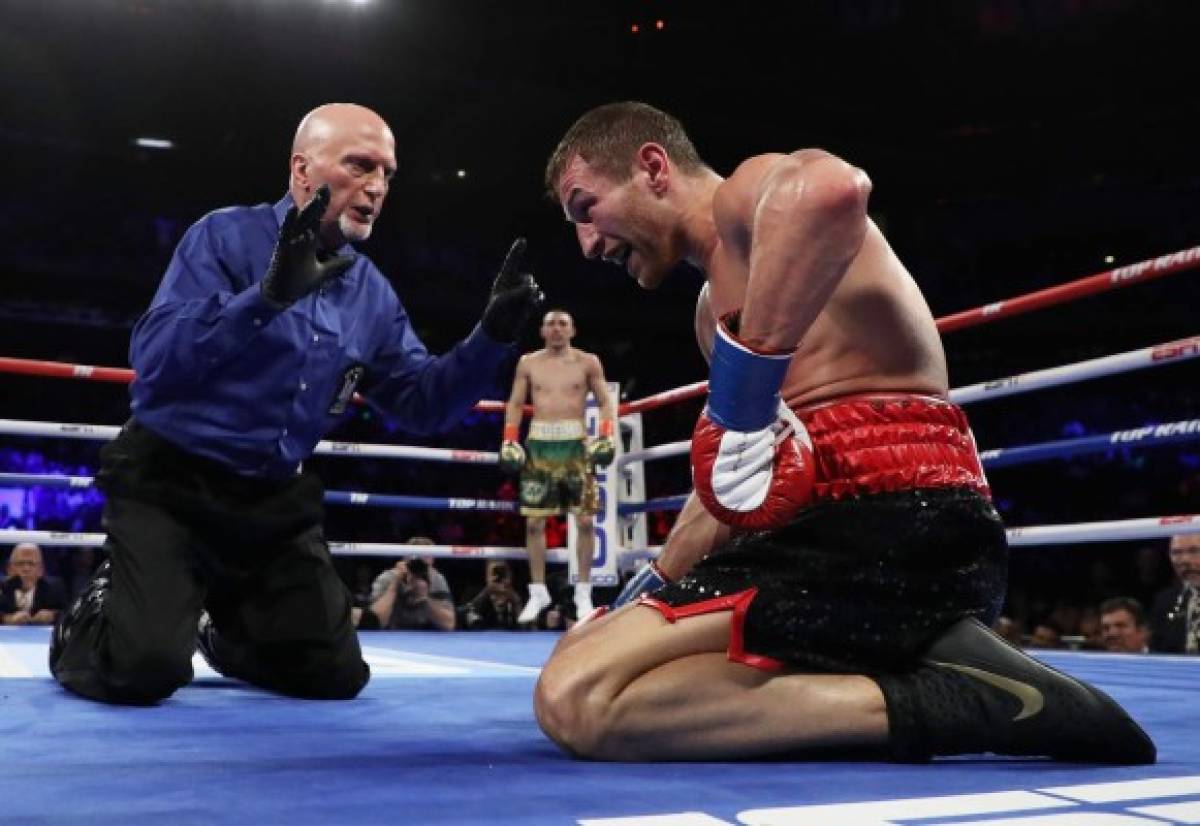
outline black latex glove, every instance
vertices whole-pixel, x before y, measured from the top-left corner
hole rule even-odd
[[[336,256],[321,261],[317,255],[319,244],[318,232],[320,220],[327,208],[330,200],[330,188],[323,184],[305,208],[299,211],[295,205],[290,207],[283,221],[268,271],[260,286],[263,297],[274,306],[283,309],[329,282],[342,276],[354,261],[354,256]]]
[[[544,297],[540,288],[532,274],[522,271],[526,240],[519,238],[514,241],[492,286],[491,294],[480,323],[485,333],[495,341],[511,344],[516,341],[529,317]]]

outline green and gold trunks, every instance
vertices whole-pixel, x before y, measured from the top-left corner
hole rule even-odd
[[[520,475],[520,511],[522,515],[535,517],[565,514],[595,514],[599,508],[599,496],[593,472],[586,454],[586,435],[582,421],[535,421],[531,425],[525,446],[527,461]]]

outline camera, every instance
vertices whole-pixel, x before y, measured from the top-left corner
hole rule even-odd
[[[418,578],[429,584],[429,567],[425,560],[416,557],[406,560],[405,566],[411,578]]]

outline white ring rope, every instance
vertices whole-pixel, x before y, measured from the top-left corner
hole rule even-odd
[[[1187,515],[1140,518],[1123,520],[1011,528],[1007,530],[1009,545],[1015,547],[1077,543],[1133,541],[1156,538],[1165,538],[1181,534],[1200,534],[1200,514]]]
[[[961,387],[950,390],[950,399],[956,403],[963,404],[1079,382],[1120,373],[1155,367],[1200,357],[1200,335],[1131,351]]]
[[[323,441],[317,444],[314,454],[329,456],[349,456],[357,458],[407,459],[478,464],[497,464],[499,454],[495,452],[394,445]],[[89,440],[110,440],[116,437],[120,431],[120,427],[77,423],[41,422],[6,419],[0,419],[0,435],[49,436]]]
[[[1200,357],[1200,336],[1191,337],[1136,350],[1033,372],[1006,377],[950,390],[949,398],[956,403],[963,404],[1079,382],[1092,379],[1184,361]],[[647,461],[686,454],[690,451],[690,440],[683,440],[625,454],[617,460],[618,470],[633,462]]]
[[[691,439],[681,441],[666,443],[650,448],[625,454],[618,458],[616,463],[618,471],[631,463],[649,461],[689,453],[691,445]]]
[[[523,560],[527,558],[525,547],[509,546],[429,545],[417,544],[387,543],[342,542],[330,541],[329,546],[332,554],[337,556],[360,557],[430,556],[441,559],[490,559]],[[0,531],[0,544],[32,543],[48,547],[102,547],[105,542],[107,534],[8,529]],[[546,552],[548,562],[567,563],[567,548],[548,548]]]
[[[950,390],[950,400],[962,404],[1073,383],[1124,372],[1149,368],[1200,357],[1200,335],[1127,352],[989,381]],[[494,452],[332,441],[323,441],[316,446],[314,455],[349,456],[361,458],[404,459],[478,464],[498,463],[498,454]],[[77,423],[38,422],[0,418],[0,435],[56,436],[65,438],[110,440],[119,433],[120,427]],[[633,462],[681,455],[690,451],[690,439],[661,445],[621,456],[617,463],[618,470]],[[693,385],[678,390],[692,391]]]
[[[1133,541],[1185,534],[1200,534],[1200,513],[1109,521],[1011,528],[1007,530],[1009,545],[1015,547],[1083,543]],[[418,555],[439,558],[503,559],[526,559],[526,549],[522,547],[499,546],[421,545],[382,543],[338,542],[330,541],[329,546],[335,556],[383,556]],[[0,530],[0,543],[16,544],[26,542],[47,546],[96,547],[104,544],[106,534],[18,530]],[[547,549],[548,561],[567,562],[567,550],[560,548]],[[645,556],[644,552],[635,550],[627,553]]]

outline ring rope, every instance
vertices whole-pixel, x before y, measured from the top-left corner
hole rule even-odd
[[[374,543],[329,541],[328,545],[333,555],[352,557],[402,556],[409,555],[429,556],[440,559],[490,559],[523,560],[527,558],[526,548],[517,546],[422,545],[398,543]],[[32,543],[47,547],[102,547],[105,543],[107,534],[95,532],[70,532],[0,529],[0,541],[9,544]],[[567,563],[568,551],[563,548],[547,548],[547,561],[558,563]]]
[[[1003,378],[950,390],[949,397],[954,403],[963,404],[1070,384],[1121,373],[1146,369],[1189,360],[1200,357],[1200,336],[1194,336],[1137,350]],[[618,470],[630,463],[680,455],[689,452],[690,439],[658,445],[644,450],[627,453],[617,459]]]
[[[1191,441],[1200,441],[1200,418],[1147,426],[1104,434],[1021,446],[980,451],[979,456],[984,469],[994,469],[1047,460],[1107,451],[1117,448],[1144,448]],[[639,503],[618,503],[618,513],[623,516],[646,512],[677,510],[683,507],[688,494],[656,498]],[[660,447],[685,446],[679,453],[687,452],[687,442],[664,445]]]
[[[1190,419],[1091,436],[1068,439],[1023,446],[986,450],[979,453],[981,462],[987,470],[1046,460],[1107,451],[1116,448],[1138,447],[1143,448],[1200,440],[1200,419]]]
[[[1111,375],[1185,361],[1200,357],[1200,336],[1193,336],[1132,351],[989,381],[950,390],[951,400],[961,404],[1059,386]],[[488,464],[498,462],[498,454],[490,451],[470,451],[410,446],[359,443],[322,440],[313,453],[321,455]],[[0,435],[55,436],[69,438],[104,440],[115,438],[121,428],[115,426],[0,419]],[[683,440],[625,454],[618,458],[617,467],[621,469],[631,463],[685,454],[690,450],[690,440]],[[638,412],[692,396],[704,381],[630,403]]]
[[[494,464],[498,462],[498,453],[493,451],[478,451],[411,446],[328,441],[322,440],[317,444],[314,454],[328,456],[349,456],[360,458],[404,459],[479,464]],[[22,420],[0,419],[0,435],[50,436],[89,440],[111,440],[119,434],[120,428],[116,426],[54,422],[38,422]]]
[[[949,394],[951,401],[962,404],[1081,382],[1092,379],[1171,364],[1200,357],[1200,335],[1135,350],[1045,369],[952,389]]]
[[[1175,535],[1200,533],[1200,514],[1190,514],[1059,525],[1049,525],[1011,528],[1006,530],[1009,546],[1020,547],[1042,545],[1118,541],[1133,541],[1156,538],[1168,538]]]
[[[1200,245],[1116,268],[1051,287],[983,305],[936,319],[938,331],[945,333],[1021,314],[1096,294],[1200,267]],[[134,372],[127,368],[104,367],[48,361],[0,357],[0,373],[7,373],[125,383],[133,380]],[[668,403],[701,396],[707,391],[707,382],[699,382],[619,405],[619,415],[626,415],[650,409]],[[474,409],[480,412],[504,412],[506,405],[503,401],[487,400],[478,403]],[[532,406],[524,405],[525,413],[532,414]],[[355,393],[355,402],[364,403],[363,398]]]
[[[1192,269],[1200,265],[1200,245],[1106,271],[1051,287],[958,312],[938,319],[937,324],[939,332],[946,333],[1052,306],[1096,294]]]
[[[1023,392],[1059,386],[1111,375],[1153,367],[1200,357],[1200,335],[1158,344],[1139,349],[1032,372],[987,381],[950,390],[950,399],[960,405],[988,398],[997,398]],[[707,382],[697,382],[632,402],[621,406],[621,415],[653,409],[674,402],[698,397],[707,392]]]
[[[665,511],[676,511],[683,508],[690,494],[680,494],[663,497],[654,498],[641,502],[618,503],[617,510],[619,516],[627,516],[642,513]]]
[[[649,461],[681,455],[690,453],[691,439],[665,443],[639,451],[632,451],[619,457],[616,462],[617,469],[622,470],[629,464]]]
[[[43,360],[39,360],[8,357],[0,357],[0,373],[45,377],[50,378],[79,379],[91,381],[125,384],[131,383],[137,375],[131,368],[109,367]],[[475,406],[475,410],[482,412],[505,412],[505,402],[497,401],[482,401]],[[351,397],[354,404],[370,406],[370,402],[357,392]],[[532,405],[524,405],[525,413],[532,414]]]
[[[1009,545],[1014,547],[1118,541],[1134,541],[1185,534],[1200,534],[1200,513],[1109,521],[1011,528],[1006,531]],[[342,556],[393,556],[411,554],[441,558],[526,559],[526,548],[512,546],[420,545],[381,543],[331,542],[329,546],[332,554]],[[15,544],[28,542],[50,547],[98,547],[104,544],[106,534],[17,530],[7,529],[0,532],[0,539]],[[552,562],[566,562],[567,548],[547,548],[547,559]],[[626,551],[623,556],[638,557],[661,548]]]
[[[516,512],[519,506],[514,501],[447,497],[429,497],[332,490],[324,492],[324,503],[337,505],[389,507],[407,509],[442,510],[481,510],[503,512]],[[0,473],[0,487],[33,486],[53,488],[86,489],[94,487],[95,477],[85,476],[66,476],[50,474]]]

